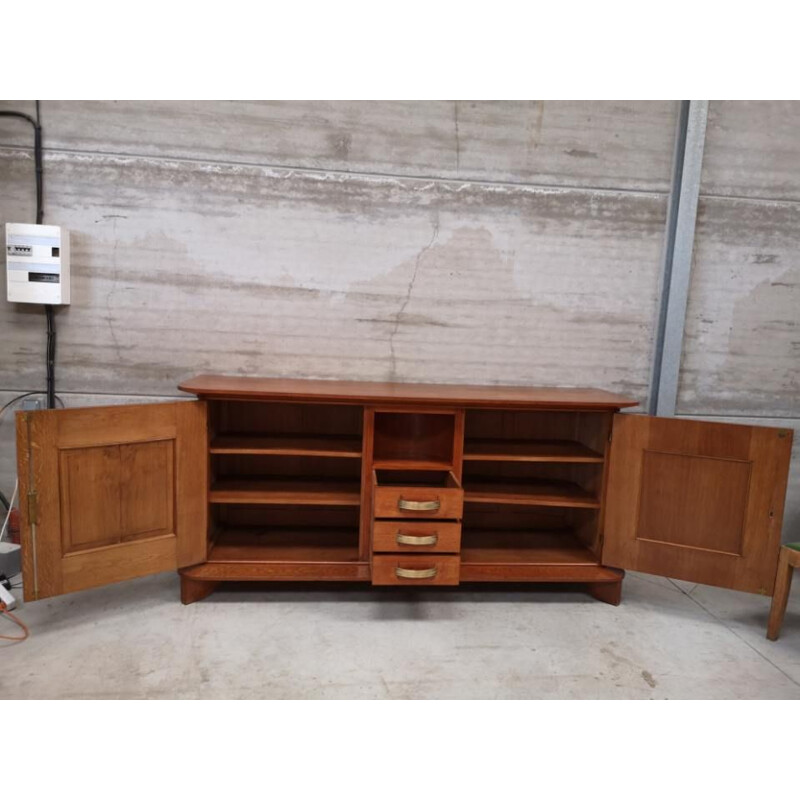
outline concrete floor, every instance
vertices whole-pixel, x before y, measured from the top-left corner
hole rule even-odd
[[[780,642],[770,643],[764,637],[770,599],[630,573],[625,580],[622,605],[615,609],[576,591],[418,593],[414,595],[366,590],[306,592],[276,588],[219,591],[206,600],[184,608],[178,600],[178,577],[171,573],[31,604],[18,610],[32,630],[27,643],[0,646],[0,698],[800,698],[800,592],[794,591]]]

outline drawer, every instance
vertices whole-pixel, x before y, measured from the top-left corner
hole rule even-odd
[[[463,489],[451,471],[411,472],[379,469],[374,471],[373,514],[374,518],[461,519],[463,506]]]
[[[423,586],[430,585],[457,585],[459,581],[460,557],[456,555],[374,555],[372,563],[372,585],[383,585]]]
[[[460,552],[461,526],[460,522],[413,521],[395,520],[375,520],[373,524],[372,548],[374,552],[399,552],[418,553],[432,552],[455,553]]]

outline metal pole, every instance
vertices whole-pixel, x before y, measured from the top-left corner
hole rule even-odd
[[[648,413],[664,416],[675,416],[686,311],[690,282],[694,239],[708,108],[708,101],[681,101],[663,253],[663,276],[659,315],[657,323]]]

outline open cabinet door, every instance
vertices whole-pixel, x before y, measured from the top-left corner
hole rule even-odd
[[[207,444],[206,403],[199,401],[28,412],[17,414],[17,445],[22,525],[22,556],[25,600],[33,600],[184,567],[206,560],[207,538]]]
[[[700,583],[771,595],[774,587],[792,439],[792,430],[651,417],[629,414],[614,415],[602,554],[602,564]]]

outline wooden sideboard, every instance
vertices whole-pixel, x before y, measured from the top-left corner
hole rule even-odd
[[[178,568],[183,603],[204,598],[223,581],[358,581],[393,587],[449,586],[487,582],[559,582],[584,585],[600,601],[619,603],[624,568],[770,595],[774,588],[792,431],[618,413],[636,402],[601,390],[344,382],[209,376],[190,379],[179,388],[198,397],[195,401],[29,412],[17,414],[25,600],[32,600]]]

